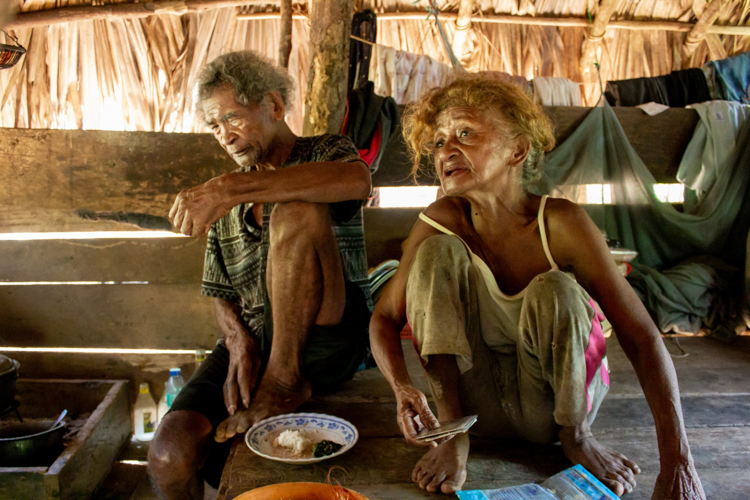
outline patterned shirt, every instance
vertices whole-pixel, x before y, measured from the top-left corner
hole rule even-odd
[[[201,295],[233,301],[241,306],[243,320],[251,333],[258,337],[262,332],[267,295],[266,290],[266,265],[269,246],[269,225],[274,203],[263,203],[262,228],[256,227],[251,204],[241,204],[232,208],[229,214],[213,224],[208,235]],[[362,200],[352,200],[329,204],[344,271],[345,279],[359,286],[367,299],[368,305],[372,311],[362,220]],[[360,160],[358,150],[348,137],[336,135],[324,135],[315,137],[299,137],[282,168],[303,163],[333,161],[351,162]],[[251,168],[243,167],[236,171],[248,172]]]

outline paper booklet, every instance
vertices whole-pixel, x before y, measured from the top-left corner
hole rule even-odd
[[[480,490],[460,491],[456,493],[460,500],[619,500],[615,494],[579,464],[553,476],[540,484],[532,483],[513,487],[490,490]]]

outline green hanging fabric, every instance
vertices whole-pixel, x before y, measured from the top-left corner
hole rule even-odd
[[[745,252],[725,251],[729,235],[747,227],[750,220],[750,212],[743,201],[747,193],[750,176],[750,120],[745,122],[738,134],[737,147],[727,160],[729,165],[722,169],[714,184],[690,213],[681,213],[670,204],[659,201],[654,194],[655,179],[630,144],[612,108],[606,102],[603,107],[593,108],[582,123],[570,137],[547,156],[544,166],[544,181],[539,191],[555,195],[569,195],[582,186],[593,184],[609,185],[611,204],[591,208],[592,219],[610,238],[619,240],[622,246],[639,251],[638,263],[657,269],[669,268],[686,259],[697,255],[709,255],[724,258],[729,265],[744,267]],[[658,148],[658,137],[653,145]]]

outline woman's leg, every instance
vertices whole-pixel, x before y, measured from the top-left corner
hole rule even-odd
[[[407,286],[407,315],[412,326],[417,350],[421,357],[438,412],[438,420],[444,422],[475,413],[479,415],[477,426],[502,431],[503,421],[500,400],[503,392],[497,390],[493,376],[494,357],[481,338],[477,295],[478,275],[464,246],[455,236],[440,236],[430,237],[422,243],[413,262]],[[459,490],[466,478],[466,464],[469,448],[469,437],[464,433],[432,449],[422,458],[413,471],[412,478],[428,491],[449,493]]]
[[[572,278],[559,271],[552,271],[536,277],[526,290],[519,327],[518,354],[519,411],[516,415],[525,438],[538,442],[561,440],[566,455],[573,463],[580,463],[617,493],[631,490],[636,485],[633,476],[638,467],[623,456],[600,445],[592,435],[589,426],[608,389],[608,376],[604,359],[606,347],[600,324],[603,317],[587,293]]]

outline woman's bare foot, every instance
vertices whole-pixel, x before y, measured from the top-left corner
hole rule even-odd
[[[469,436],[466,432],[456,436],[432,449],[423,456],[414,468],[412,475],[412,481],[419,483],[420,487],[430,492],[454,493],[460,490],[467,477],[466,466],[469,450]]]
[[[310,384],[302,378],[293,386],[274,378],[267,372],[261,380],[248,408],[239,410],[218,425],[214,439],[218,442],[223,442],[238,434],[244,433],[257,422],[269,417],[295,411],[303,403],[309,399],[312,393]]]
[[[639,474],[640,470],[637,464],[629,460],[623,455],[607,448],[598,443],[591,432],[588,423],[584,423],[578,426],[562,427],[559,434],[564,453],[573,464],[580,464],[590,472],[617,495],[621,496],[625,493],[630,493],[636,485],[634,475]]]

